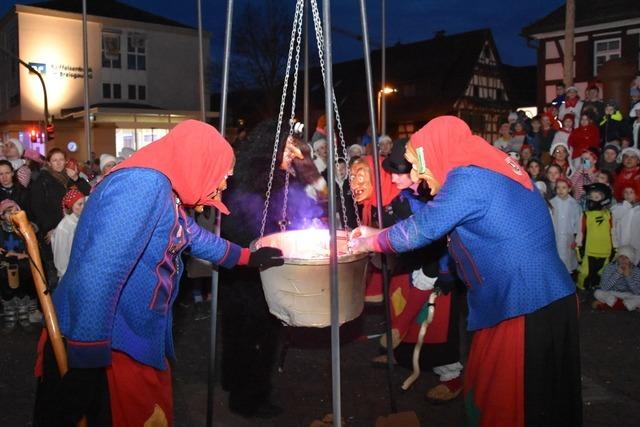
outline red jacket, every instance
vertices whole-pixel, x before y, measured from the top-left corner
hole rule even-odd
[[[622,169],[617,176],[615,180],[614,189],[614,195],[617,201],[621,201],[623,198],[623,192],[624,188],[629,187],[633,187],[637,192],[640,187],[640,167],[636,167],[631,170]]]
[[[598,127],[592,124],[585,126],[581,126],[573,130],[569,135],[568,142],[569,147],[572,148],[572,158],[578,158],[587,148],[594,148],[598,149],[600,145],[600,136]]]

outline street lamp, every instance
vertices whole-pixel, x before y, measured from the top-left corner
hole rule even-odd
[[[382,128],[381,105],[381,101],[383,96],[398,92],[399,91],[395,88],[394,88],[386,86],[385,87],[379,90],[377,95],[377,99],[378,121],[378,129],[381,130]]]
[[[36,75],[39,79],[42,86],[43,91],[44,107],[44,119],[45,129],[51,125],[49,117],[48,102],[47,91],[45,83],[41,73],[28,63],[19,58],[16,54],[1,46],[0,47],[0,53],[2,53],[17,61],[18,63],[28,69],[32,73]]]

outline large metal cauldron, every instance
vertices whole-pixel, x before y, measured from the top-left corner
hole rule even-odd
[[[279,247],[283,252],[286,261],[283,266],[270,268],[260,272],[266,299],[271,313],[290,326],[313,327],[325,327],[330,325],[331,306],[330,299],[329,230],[309,229],[282,232],[266,236],[253,242],[252,249],[267,246]],[[364,306],[365,271],[368,260],[368,254],[351,255],[347,251],[347,232],[338,230],[338,241],[339,320],[340,324],[354,319],[360,315]]]

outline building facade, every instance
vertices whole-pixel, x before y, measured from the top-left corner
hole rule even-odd
[[[604,65],[613,60],[635,65],[636,69],[640,66],[640,9],[636,0],[610,0],[606,1],[590,0],[576,0],[573,73],[574,85],[578,88],[581,98],[590,82],[601,80],[600,75]],[[564,66],[564,44],[565,6],[563,5],[546,16],[524,28],[522,32],[525,37],[537,42],[538,84],[538,105],[542,106],[551,102],[556,95],[555,84],[563,82]]]
[[[164,135],[176,124],[186,118],[200,118],[198,35],[195,29],[113,0],[105,0],[98,2],[88,2],[88,30],[89,97],[92,141],[95,152],[116,154],[124,147],[139,148]],[[16,5],[0,22],[0,45],[40,72],[46,84],[49,114],[55,126],[55,138],[47,142],[44,130],[44,99],[42,86],[37,76],[13,58],[0,54],[0,132],[3,137],[19,137],[24,144],[43,152],[53,147],[77,151],[73,157],[88,159],[84,135],[84,80],[81,2],[76,0],[59,0],[29,5]],[[205,64],[208,64],[209,36],[204,37]]]
[[[490,141],[497,138],[500,124],[507,119],[509,112],[525,105],[517,105],[511,98],[509,83],[490,30],[483,29],[469,32],[450,35],[438,34],[432,39],[390,46],[386,48],[387,68],[386,86],[396,90],[386,95],[380,91],[380,50],[372,50],[371,57],[375,93],[386,98],[387,132],[394,138],[408,137],[433,118],[442,115],[455,115],[466,121],[474,133]],[[336,64],[333,68],[335,90],[340,106],[340,112],[349,143],[356,142],[358,137],[363,135],[369,125],[369,120],[364,73],[364,60],[360,59]],[[311,70],[311,80],[313,109],[316,117],[322,114],[323,86],[318,70]],[[529,83],[535,86],[535,79]]]

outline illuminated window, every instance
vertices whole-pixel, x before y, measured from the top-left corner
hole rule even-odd
[[[116,131],[116,152],[118,153],[125,147],[131,148],[135,150],[138,150],[152,142],[165,136],[169,131],[168,129],[156,128],[123,129],[118,128]]]
[[[110,31],[103,31],[102,36],[102,66],[106,68],[121,68],[121,59],[120,36],[120,32]]]
[[[143,35],[136,33],[130,33],[127,39],[127,68],[130,70],[146,70],[146,58],[145,39]]]
[[[597,75],[600,67],[608,61],[612,59],[616,59],[621,57],[621,38],[614,38],[616,39],[599,40],[594,42],[594,75]]]

